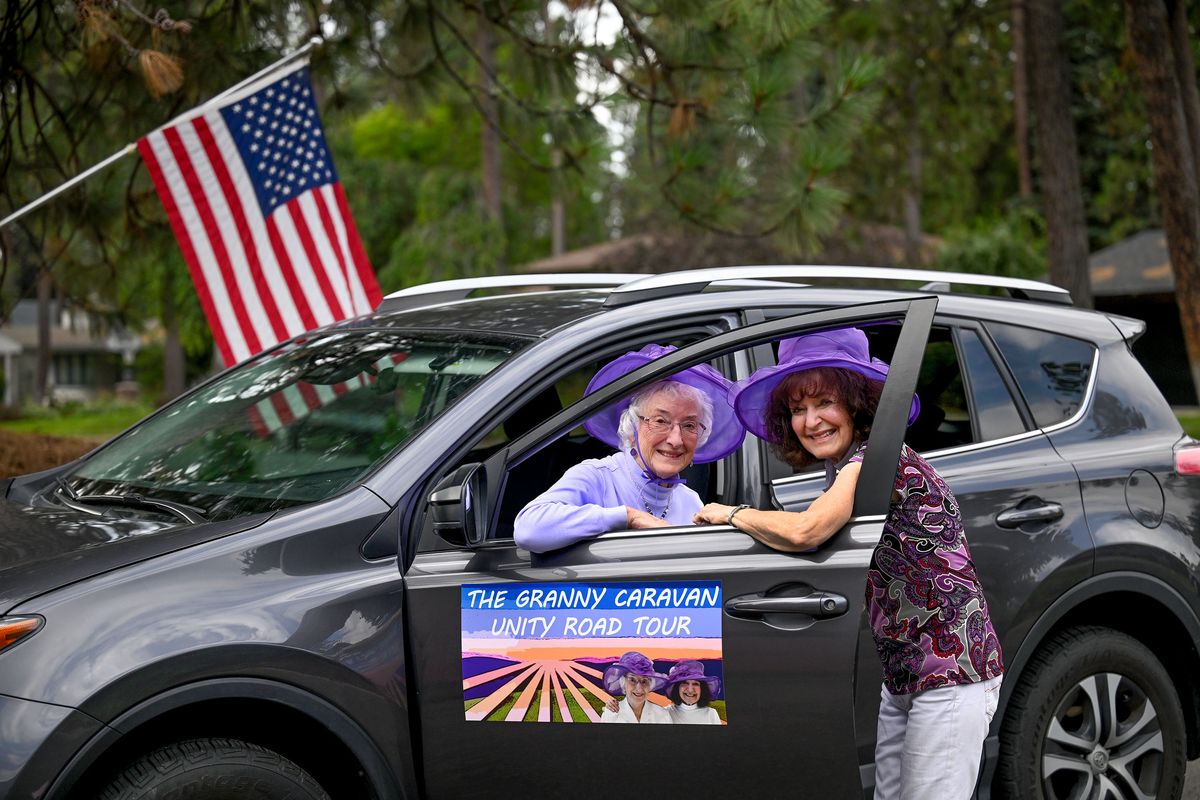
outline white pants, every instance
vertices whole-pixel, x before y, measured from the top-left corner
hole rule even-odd
[[[931,798],[950,800],[968,800],[973,794],[979,770],[983,743],[997,707],[1002,678],[997,677],[980,683],[955,685],[904,695],[893,695],[884,687],[881,692],[875,755],[875,800],[927,800]]]

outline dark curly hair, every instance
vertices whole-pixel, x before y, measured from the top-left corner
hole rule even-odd
[[[697,707],[708,707],[712,698],[712,694],[707,681],[699,681],[700,687],[700,697],[697,703]],[[680,688],[682,681],[674,683],[669,690],[668,695],[672,702],[677,705],[682,705],[683,703],[680,692]]]
[[[828,394],[834,397],[845,407],[853,425],[855,442],[862,442],[869,435],[883,386],[882,382],[870,379],[852,370],[841,368],[821,367],[793,373],[780,382],[771,393],[765,421],[772,448],[776,455],[794,468],[806,467],[819,461],[802,446],[791,425],[792,414],[790,401],[793,396],[812,396]]]

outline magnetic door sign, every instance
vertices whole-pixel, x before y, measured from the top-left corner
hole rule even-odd
[[[703,582],[663,582],[466,584],[461,587],[462,668],[465,717],[472,721],[545,722],[618,722],[676,724],[724,724],[726,720],[722,649],[721,582]]]

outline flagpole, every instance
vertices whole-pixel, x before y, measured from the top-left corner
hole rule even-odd
[[[5,226],[123,158],[137,151],[136,141],[128,144],[120,150],[22,207],[0,221],[0,229]],[[222,99],[240,90],[289,63],[305,55],[313,48],[323,43],[323,37],[314,36],[297,50],[283,57],[247,78],[228,88],[196,108],[201,108],[218,102]],[[194,112],[195,108],[180,115],[166,125],[170,125]]]

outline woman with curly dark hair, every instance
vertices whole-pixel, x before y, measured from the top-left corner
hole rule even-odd
[[[1001,652],[967,542],[957,500],[943,479],[926,460],[905,445],[901,449],[889,512],[867,573],[866,608],[884,673],[876,745],[875,798],[969,798],[974,790],[983,742],[996,709],[1003,670]],[[869,356],[867,337],[861,330],[849,327],[781,341],[777,366],[763,368],[735,386],[732,395],[735,411],[748,430],[769,442],[782,458],[796,468],[825,461],[827,490],[803,512],[765,511],[742,506],[706,505],[694,516],[697,523],[732,525],[772,548],[793,552],[815,549],[844,526],[851,516],[856,485],[888,365]],[[915,396],[910,409],[910,425],[920,411]]]

